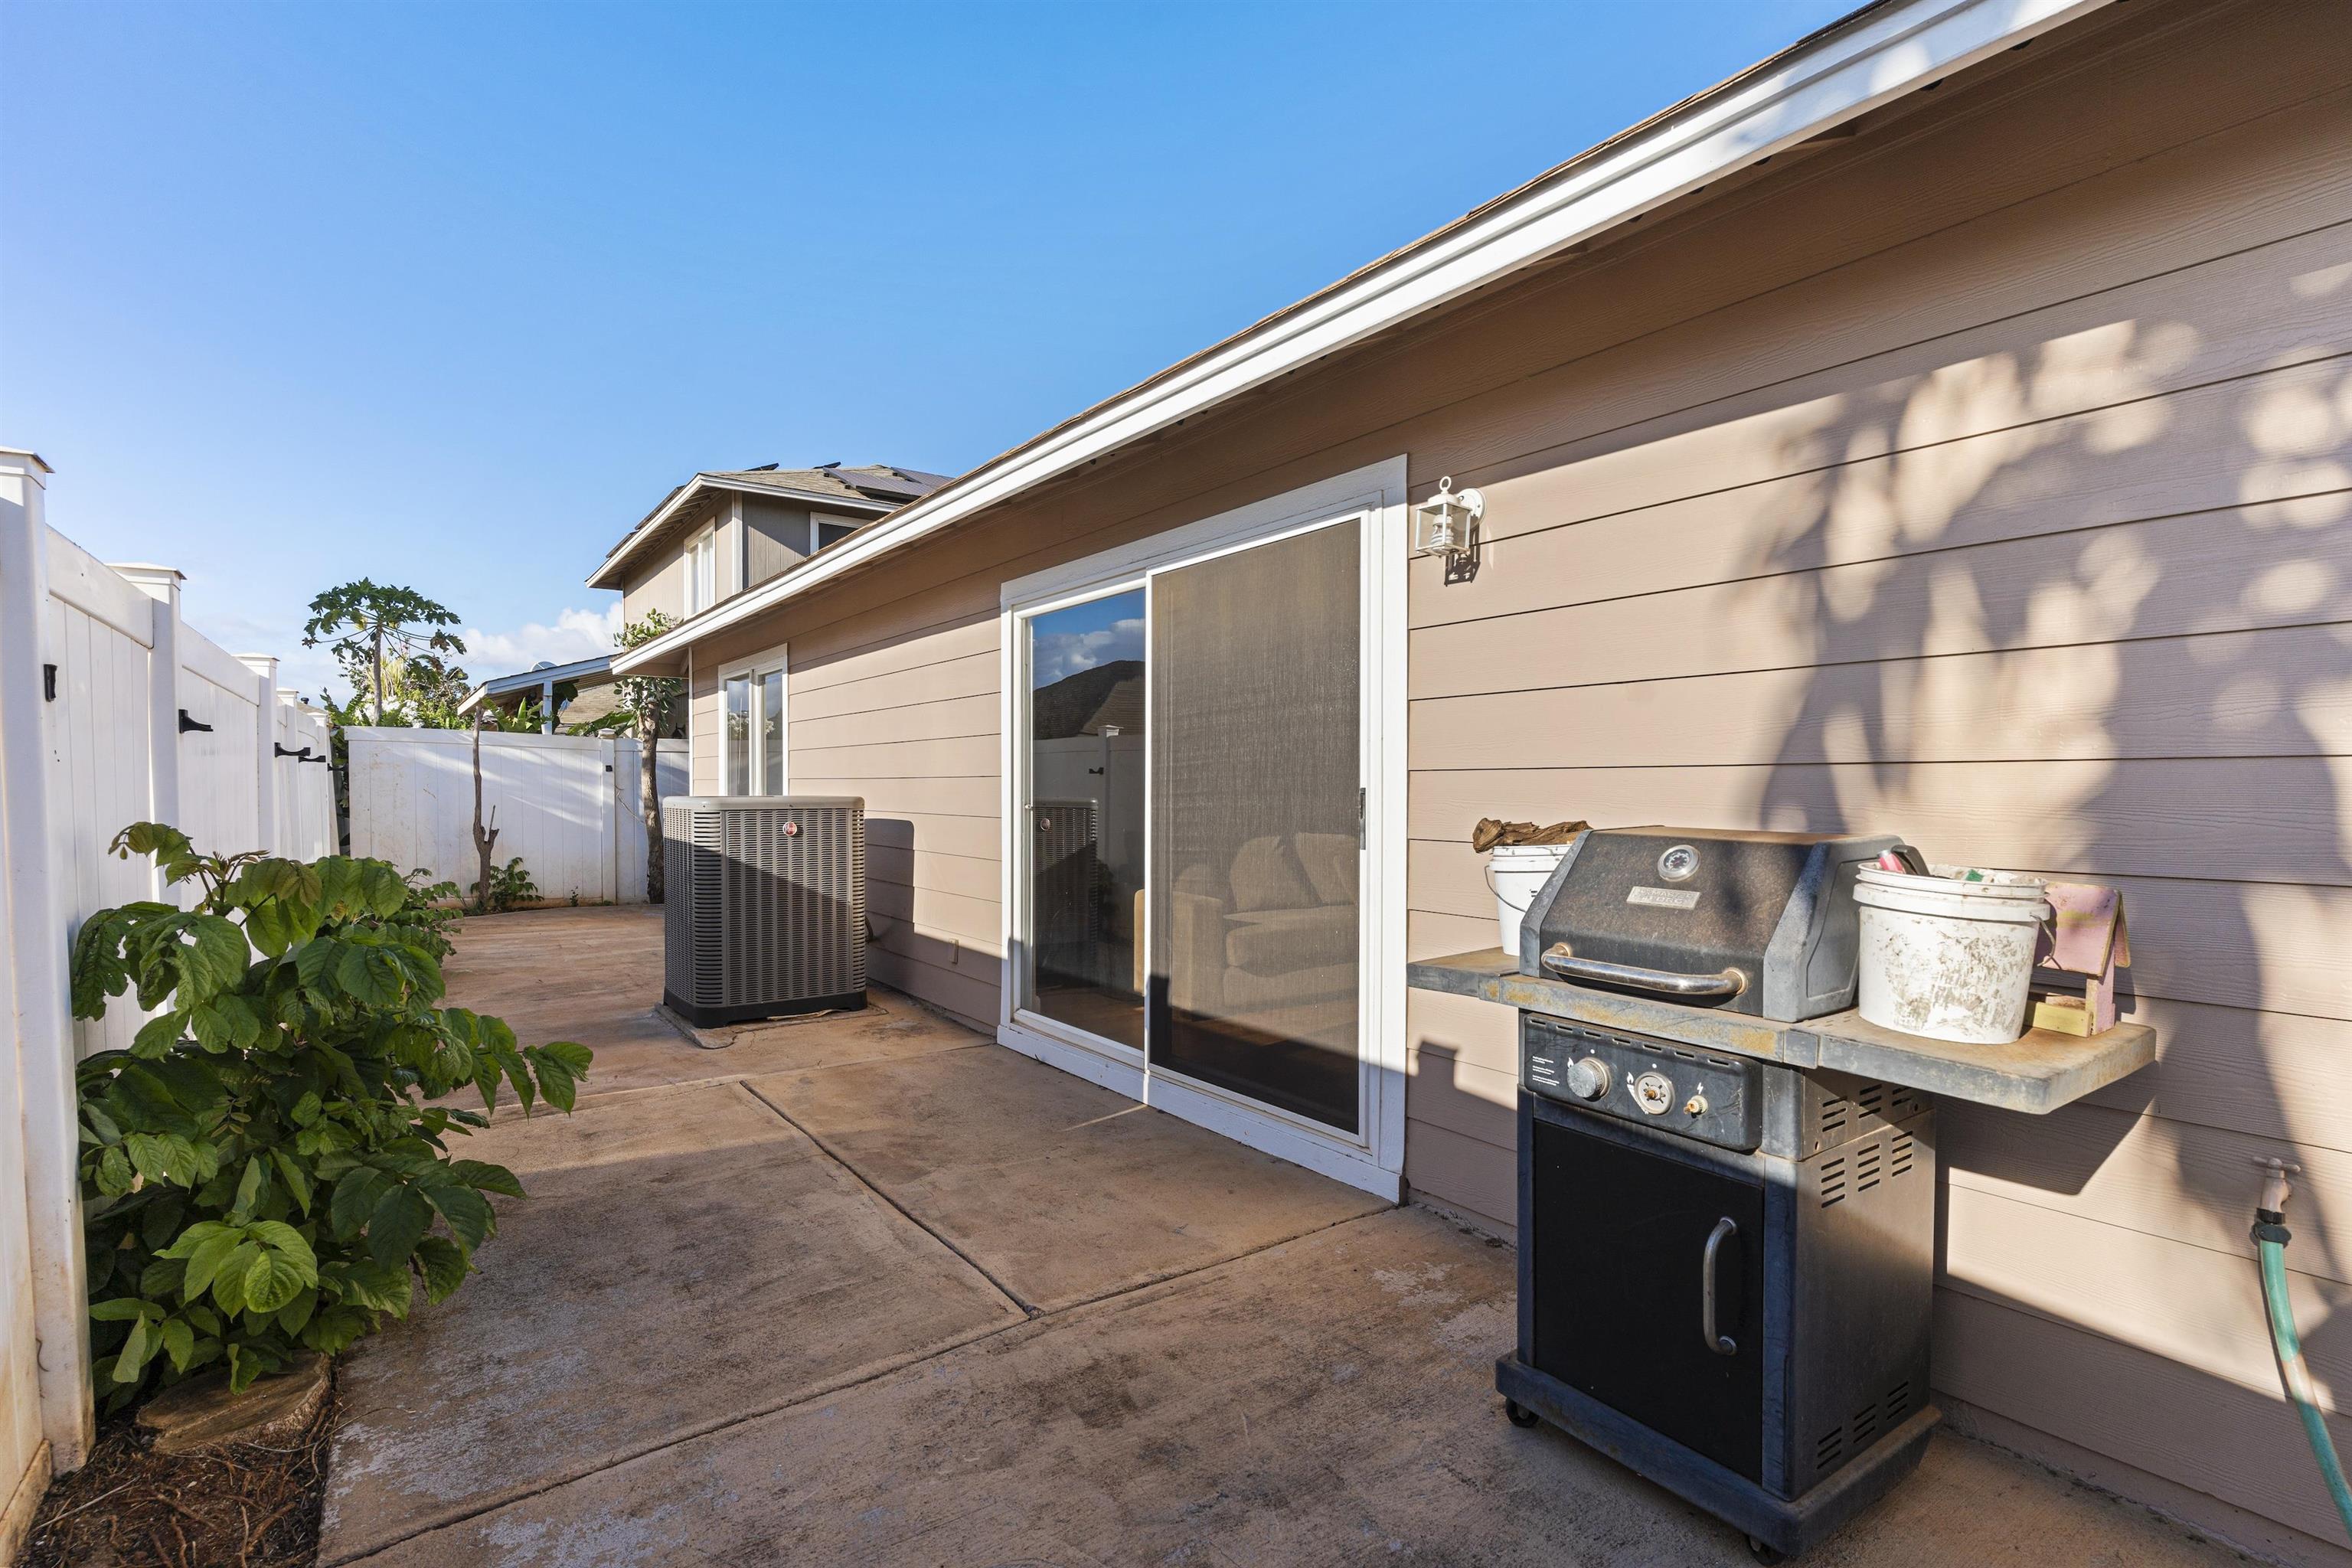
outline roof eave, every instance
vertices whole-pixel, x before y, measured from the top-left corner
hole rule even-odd
[[[1998,53],[2111,4],[2114,0],[1886,0],[1605,142],[1496,203],[1002,455],[805,563],[616,658],[616,672],[674,668],[684,648],[1012,496],[1336,351],[1348,348]]]

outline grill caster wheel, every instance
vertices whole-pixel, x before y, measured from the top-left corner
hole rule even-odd
[[[1507,1398],[1505,1412],[1507,1419],[1514,1426],[1521,1428],[1531,1428],[1539,1425],[1541,1418],[1538,1414],[1520,1405],[1515,1401]]]
[[[1754,1560],[1760,1564],[1770,1565],[1783,1564],[1790,1561],[1788,1555],[1772,1547],[1757,1538],[1750,1536],[1747,1540],[1748,1548]]]

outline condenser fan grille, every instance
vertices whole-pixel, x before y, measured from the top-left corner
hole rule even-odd
[[[862,1004],[866,982],[863,805],[854,797],[684,797],[666,803],[664,817],[667,907],[666,916],[668,1004],[698,1025]]]

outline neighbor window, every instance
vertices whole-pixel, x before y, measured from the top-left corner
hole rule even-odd
[[[822,550],[846,537],[861,525],[858,521],[832,515],[813,513],[811,517],[811,552]]]
[[[715,603],[715,530],[706,528],[688,544],[685,553],[685,614],[691,616],[709,607]]]
[[[731,795],[782,795],[787,789],[785,663],[781,651],[722,673],[722,774],[725,793]]]

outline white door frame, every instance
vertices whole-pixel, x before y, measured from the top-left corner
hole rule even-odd
[[[1001,599],[1000,672],[1002,903],[1004,924],[997,1037],[1001,1044],[1256,1148],[1394,1201],[1402,1196],[1405,1110],[1405,891],[1406,570],[1410,535],[1405,458],[1401,456],[1003,584]],[[1021,1007],[1024,943],[1032,891],[1024,811],[1030,750],[1023,743],[1023,707],[1028,686],[1025,620],[1039,613],[1143,584],[1159,571],[1352,519],[1360,526],[1360,742],[1366,790],[1360,935],[1360,1131],[1352,1135],[1146,1063],[1143,1052],[1072,1028]]]

